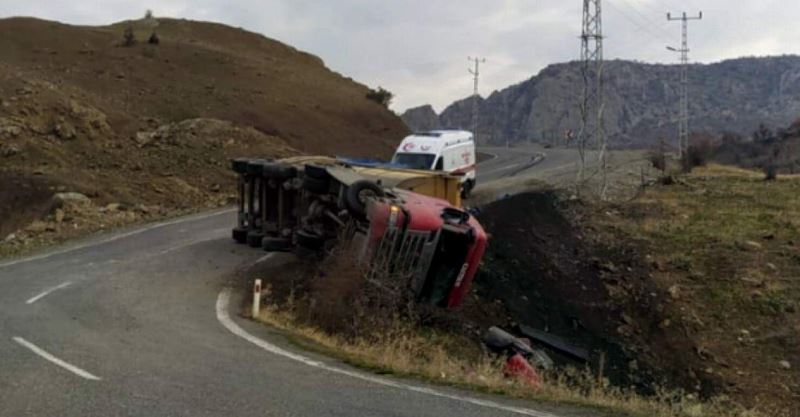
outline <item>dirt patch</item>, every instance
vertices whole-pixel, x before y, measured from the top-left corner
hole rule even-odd
[[[653,393],[660,387],[679,387],[708,396],[720,393],[720,387],[716,379],[704,374],[705,363],[692,353],[692,346],[679,329],[664,328],[663,324],[669,317],[666,294],[650,281],[650,269],[638,244],[629,240],[602,240],[594,238],[593,231],[583,223],[589,209],[576,202],[570,202],[554,190],[515,195],[485,207],[479,217],[484,227],[492,233],[492,240],[477,282],[477,293],[484,303],[501,304],[506,310],[507,317],[493,317],[511,327],[520,324],[533,327],[564,339],[574,346],[588,349],[591,353],[590,363],[595,372],[608,376],[616,384],[623,386],[636,386],[644,392]]]

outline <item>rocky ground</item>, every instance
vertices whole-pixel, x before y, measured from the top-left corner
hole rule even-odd
[[[29,18],[0,19],[0,176],[0,255],[24,252],[42,244],[114,226],[228,204],[232,199],[234,178],[228,167],[230,157],[280,157],[301,153],[365,156],[386,156],[407,131],[402,121],[385,107],[367,98],[370,89],[327,69],[320,59],[260,35],[218,24],[169,19],[144,19],[100,27],[73,26]],[[57,211],[58,193],[79,193],[90,199]],[[134,43],[123,46],[123,31],[133,29]],[[153,32],[158,34],[159,44],[146,43]]]

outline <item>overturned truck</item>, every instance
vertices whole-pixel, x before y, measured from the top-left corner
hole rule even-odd
[[[461,208],[459,178],[441,173],[369,165],[323,157],[296,157],[276,161],[240,158],[232,161],[232,168],[238,175],[238,222],[232,233],[235,241],[269,251],[324,251],[341,239],[352,239],[360,244],[360,258],[369,265],[370,271],[389,274],[406,280],[418,301],[449,308],[457,307],[465,299],[486,247],[488,237],[475,218]]]

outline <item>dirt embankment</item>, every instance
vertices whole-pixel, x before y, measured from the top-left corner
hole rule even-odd
[[[483,225],[492,235],[491,245],[477,283],[479,296],[487,303],[501,303],[507,310],[508,317],[494,317],[510,328],[519,324],[533,327],[565,339],[570,344],[590,351],[590,363],[595,370],[609,376],[614,383],[626,386],[634,385],[649,392],[660,385],[679,385],[711,395],[716,389],[713,380],[702,374],[687,375],[693,367],[699,368],[703,365],[692,357],[681,357],[680,352],[691,352],[684,337],[666,332],[660,325],[666,317],[666,295],[649,280],[649,267],[645,262],[644,251],[635,245],[599,241],[581,224],[584,207],[564,200],[556,191],[544,191],[517,195],[488,205],[479,216]]]
[[[700,169],[674,185],[652,187],[635,200],[617,204],[587,205],[566,199],[552,191],[525,193],[487,205],[478,217],[493,237],[476,285],[478,299],[469,315],[488,324],[526,325],[562,338],[572,345],[589,349],[595,373],[600,366],[613,382],[650,391],[659,387],[680,388],[693,395],[731,398],[734,402],[775,415],[799,410],[797,359],[798,336],[797,267],[798,226],[796,216],[797,177],[769,183],[758,173],[712,167]]]
[[[228,204],[232,195],[233,176],[228,171],[228,158],[241,156],[280,157],[300,153],[386,156],[407,131],[401,120],[383,106],[366,98],[369,88],[328,70],[318,58],[257,34],[217,24],[169,19],[140,20],[103,27],[81,27],[27,18],[0,19],[0,183],[0,255],[24,251],[40,238],[43,243],[59,238],[64,229],[53,207],[53,196],[60,192],[78,192],[91,198],[75,215],[87,221],[70,222],[70,227],[97,230],[117,223],[112,219],[95,218],[96,213],[106,214],[108,205],[126,212],[128,221],[146,220],[169,214]],[[124,29],[134,27],[135,45],[122,47]],[[27,229],[36,219],[51,224],[45,233]],[[156,46],[145,41],[155,31],[161,40]]]

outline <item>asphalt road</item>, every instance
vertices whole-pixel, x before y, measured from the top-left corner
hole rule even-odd
[[[576,151],[571,149],[546,149],[538,145],[529,145],[511,148],[499,147],[481,147],[479,152],[492,156],[480,164],[477,171],[477,185],[482,185],[510,177],[524,177],[574,166],[577,159]]]
[[[279,333],[240,317],[237,310],[243,295],[229,290],[234,272],[260,261],[279,269],[288,255],[265,256],[265,252],[234,244],[228,235],[235,218],[233,211],[221,211],[105,236],[20,261],[0,263],[0,416],[465,416],[567,416],[588,414],[577,410],[544,408],[540,405],[370,375],[324,357],[295,350]],[[491,165],[501,174],[517,157],[501,157]]]

